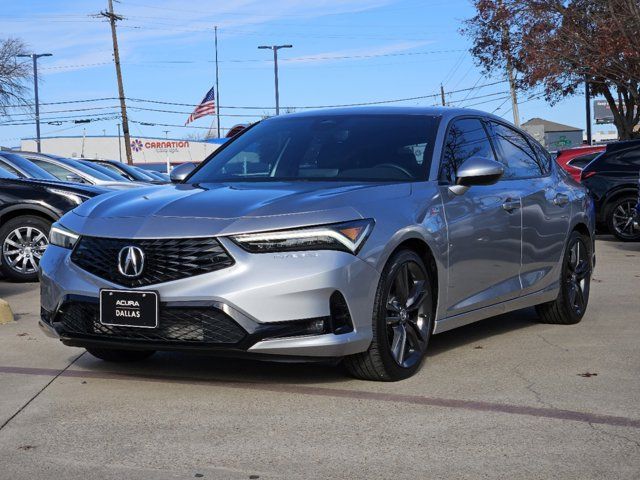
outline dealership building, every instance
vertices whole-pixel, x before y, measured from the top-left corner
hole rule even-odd
[[[131,147],[134,164],[166,164],[167,160],[173,164],[188,162],[199,162],[203,160],[223,143],[225,139],[212,139],[204,141],[184,139],[141,137],[131,136]],[[71,158],[104,159],[119,160],[126,161],[124,138],[116,136],[60,136],[54,137],[41,138],[41,152],[49,153]],[[28,151],[37,151],[36,139],[30,138],[21,140],[21,149]]]

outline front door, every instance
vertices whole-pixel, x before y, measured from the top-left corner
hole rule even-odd
[[[483,124],[478,118],[455,119],[449,126],[445,143],[440,175],[443,202],[448,231],[448,257],[447,316],[456,315],[518,297],[520,293],[521,241],[522,220],[521,213],[520,185],[518,181],[502,180],[491,186],[474,186],[459,196],[449,191],[448,186],[454,183],[457,167],[472,157],[482,157],[497,160]]]

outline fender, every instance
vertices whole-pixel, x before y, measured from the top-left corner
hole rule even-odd
[[[37,212],[45,215],[53,221],[57,220],[62,216],[62,212],[58,212],[50,208],[48,208],[37,203],[30,203],[26,202],[28,203],[13,204],[2,209],[0,209],[0,220],[7,214],[14,211],[20,210]]]

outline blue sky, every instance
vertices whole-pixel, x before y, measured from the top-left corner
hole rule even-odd
[[[504,79],[503,71],[484,78],[468,53],[469,41],[457,32],[463,20],[474,14],[469,0],[237,0],[233,1],[123,0],[115,3],[115,10],[126,18],[119,24],[118,33],[126,94],[127,98],[196,105],[215,80],[213,26],[219,26],[219,41],[221,125],[227,128],[273,112],[274,98],[272,52],[256,49],[260,44],[294,44],[294,49],[280,51],[280,106],[300,107],[372,102],[438,94],[441,82],[447,92],[477,87],[469,91],[449,94],[447,99],[457,106],[471,106],[513,119],[504,83],[478,88]],[[40,59],[40,102],[46,103],[118,97],[109,24],[91,16],[106,8],[107,0],[23,0],[0,0],[0,37],[20,37],[37,53],[53,53],[53,57]],[[117,134],[117,100],[100,101],[42,106],[42,135],[88,135]],[[150,124],[130,123],[132,136],[156,136],[178,138],[205,133],[213,118],[200,118],[189,128],[157,124],[183,125],[192,107],[128,101],[130,120]],[[521,92],[520,116],[522,121],[537,116],[580,127],[585,126],[583,97],[578,96],[551,107],[542,100],[527,100],[533,93]],[[0,126],[0,144],[16,145],[19,138],[34,136],[34,125]],[[398,105],[434,105],[439,99],[433,97],[391,104]],[[93,122],[78,125],[68,122],[74,118],[92,118]],[[11,123],[27,122],[28,115],[12,116]],[[141,108],[182,112],[176,113],[149,111]],[[59,124],[46,124],[46,120],[64,121]]]

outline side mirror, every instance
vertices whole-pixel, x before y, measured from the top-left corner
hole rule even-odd
[[[471,157],[460,166],[456,174],[456,184],[448,188],[455,194],[462,194],[468,190],[471,186],[491,185],[497,182],[502,176],[504,172],[504,168],[502,164],[496,161],[479,157]]]
[[[170,179],[172,183],[180,183],[195,169],[196,165],[191,162],[187,162],[175,167],[170,173]]]
[[[74,174],[69,174],[66,176],[66,180],[69,182],[76,183],[85,183],[85,181],[83,178],[78,175]]]

